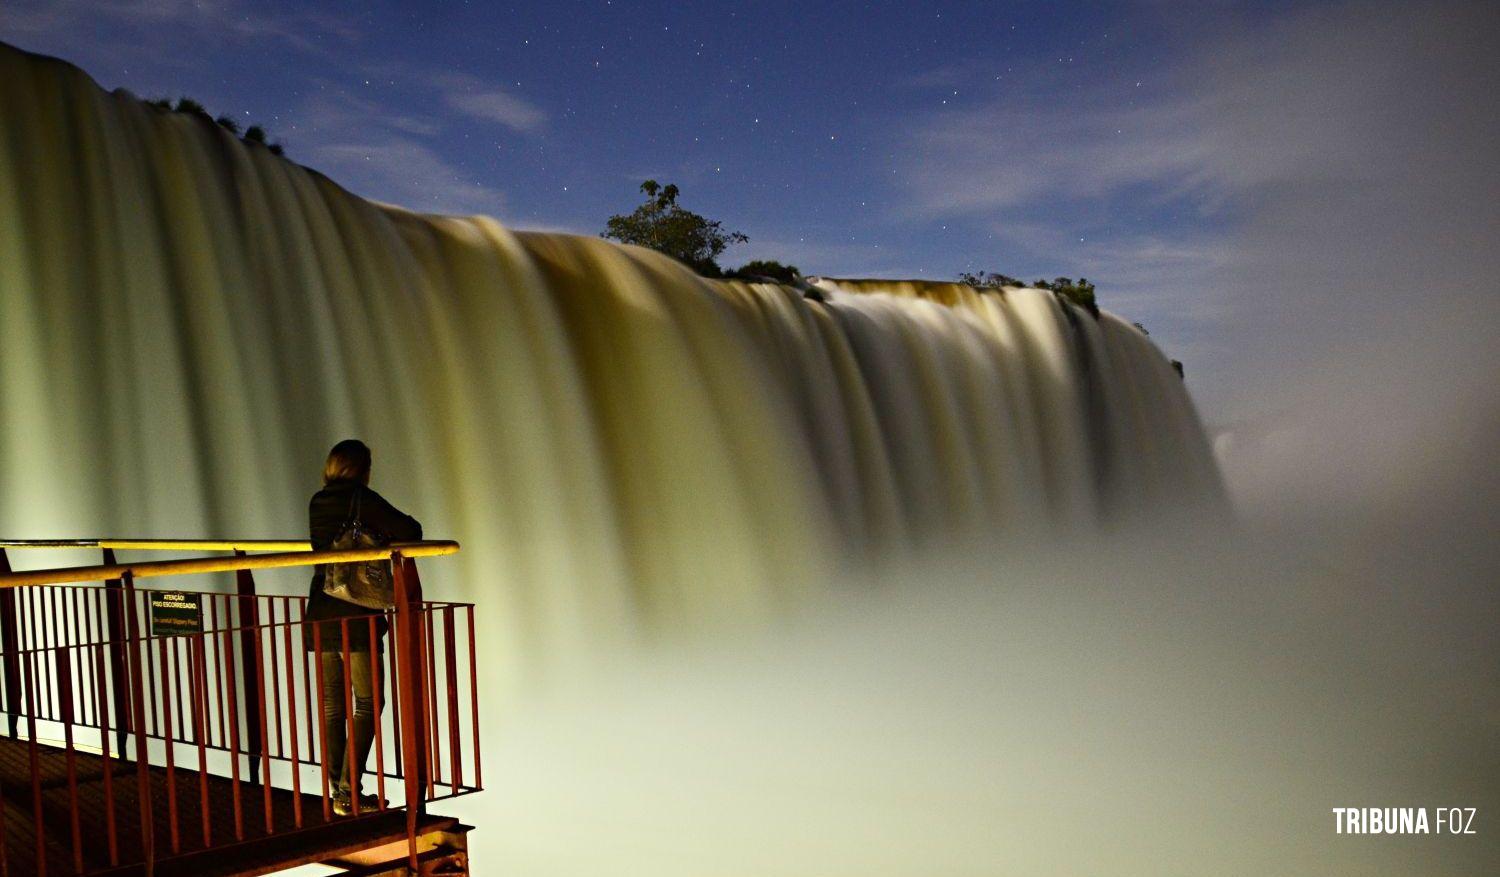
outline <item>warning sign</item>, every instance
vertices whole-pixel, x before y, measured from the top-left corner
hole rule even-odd
[[[195,593],[152,591],[150,597],[151,632],[153,636],[190,634],[203,632],[203,615],[200,595]]]

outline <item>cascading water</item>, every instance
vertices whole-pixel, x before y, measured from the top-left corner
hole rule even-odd
[[[819,585],[839,565],[973,538],[1087,529],[1145,507],[1220,496],[1218,475],[1189,399],[1170,364],[1140,332],[1106,312],[1096,318],[1036,289],[981,292],[953,284],[821,280],[822,297],[777,284],[705,281],[662,255],[586,237],[511,232],[492,219],[425,216],[359,199],[321,175],[241,142],[204,119],[149,108],[124,92],[106,93],[74,67],[0,45],[0,534],[17,537],[120,535],[295,537],[327,447],[352,434],[375,448],[375,484],[438,535],[465,543],[460,559],[430,564],[431,590],[479,602],[493,680],[505,686],[536,669],[575,661],[646,632],[757,616]]]

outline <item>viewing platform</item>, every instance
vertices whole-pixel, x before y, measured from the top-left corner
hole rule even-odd
[[[0,701],[6,721],[0,735],[0,877],[31,875],[261,875],[318,862],[351,875],[468,875],[468,825],[428,811],[429,804],[482,790],[474,604],[423,600],[415,559],[457,553],[454,542],[425,541],[364,550],[314,552],[300,541],[94,540],[0,541]],[[318,718],[324,668],[304,646],[304,626],[315,649],[349,654],[349,630],[362,624],[373,641],[382,622],[390,632],[374,659],[374,741],[364,774],[364,792],[374,794],[374,807],[352,800],[350,816],[335,814],[325,753],[327,728]],[[305,619],[307,596],[257,594],[254,570],[390,559],[397,593],[394,608],[320,623]],[[98,565],[12,571],[8,550],[87,549],[102,553]],[[164,579],[161,585],[232,572],[229,591],[144,587],[142,579]],[[122,564],[116,553],[139,550],[218,555]],[[350,673],[342,675],[349,737],[354,737]],[[341,630],[335,643],[322,640],[329,626]]]

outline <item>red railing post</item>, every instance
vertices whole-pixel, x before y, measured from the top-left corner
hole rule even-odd
[[[330,767],[327,748],[328,727],[330,719],[327,709],[324,693],[325,679],[324,665],[322,659],[322,621],[316,621],[312,623],[317,694],[316,702],[317,712],[318,749],[321,769],[321,785],[323,816],[325,822],[330,821],[332,816],[330,790],[332,783],[329,773]]]
[[[261,631],[258,625],[250,630],[252,640],[256,688],[256,716],[257,723],[252,742],[258,743],[254,750],[259,756],[259,763],[264,773],[259,778],[262,792],[264,823],[267,836],[274,832],[273,805],[270,766],[271,761],[268,749],[267,702]],[[252,778],[256,766],[252,763]]]
[[[105,581],[105,600],[106,604],[111,685],[114,693],[113,703],[114,721],[117,737],[117,753],[122,760],[126,759],[126,744],[128,732],[134,729],[132,721],[133,702],[129,695],[129,683],[127,669],[127,656],[128,640],[125,620],[127,611],[134,612],[133,606],[127,599],[122,579],[116,578]],[[113,565],[117,562],[112,549],[103,548],[102,552],[104,565]]]
[[[476,790],[483,790],[480,734],[479,701],[477,678],[477,641],[475,635],[474,605],[467,606],[468,639],[470,675],[472,738],[475,777],[474,786]]]
[[[392,558],[395,589],[396,627],[394,665],[398,671],[401,732],[403,755],[408,841],[408,864],[414,873],[418,867],[416,838],[418,818],[425,813],[426,787],[427,744],[423,662],[423,628],[420,583],[415,574],[415,565],[394,550]]]
[[[263,704],[256,696],[260,674],[257,629],[260,622],[254,582],[250,569],[236,570],[236,582],[239,606],[240,644],[242,681],[240,687],[244,693],[246,734],[245,749],[248,756],[247,780],[258,783],[261,778],[261,733],[264,725]],[[234,555],[243,558],[247,552],[235,548]]]
[[[43,788],[41,780],[39,747],[36,730],[38,698],[36,694],[37,681],[34,666],[38,652],[33,650],[26,655],[25,666],[25,700],[28,729],[28,757],[32,791],[34,838],[36,855],[37,877],[45,877],[47,869],[46,844],[46,825],[44,821],[43,798]]]
[[[5,689],[5,706],[9,720],[9,734],[14,740],[18,735],[19,720],[22,710],[22,700],[18,632],[17,601],[15,588],[0,589],[0,647],[3,651],[3,681]],[[10,573],[11,569],[5,549],[0,546],[0,573]]]
[[[74,870],[76,874],[84,874],[83,847],[79,808],[78,781],[73,729],[75,716],[72,680],[71,647],[60,647],[55,650],[56,674],[58,678],[61,720],[64,727],[65,760],[68,791],[70,834]]]
[[[302,796],[300,779],[301,767],[298,738],[296,693],[293,656],[291,610],[289,597],[284,609],[284,622],[283,635],[285,651],[287,712],[289,727],[288,736],[292,753],[290,757],[294,828],[301,829],[303,825]]]
[[[149,874],[155,863],[153,814],[151,780],[146,730],[141,722],[134,729],[136,757],[138,799],[140,810],[141,840],[144,861]],[[122,603],[129,606],[131,610],[126,615],[130,672],[130,694],[133,716],[140,717],[145,715],[145,695],[142,671],[141,640],[137,615],[134,609],[134,587],[132,574],[127,570],[122,576]]]
[[[435,609],[423,606],[420,614],[421,660],[420,669],[425,675],[424,697],[423,706],[428,718],[426,757],[423,764],[427,785],[427,797],[436,797],[436,777],[440,775],[442,762],[439,729],[439,711],[436,701],[438,689],[437,683],[434,626]]]
[[[369,650],[371,685],[372,690],[373,738],[372,743],[375,754],[378,809],[382,810],[386,809],[384,757],[383,753],[384,743],[381,729],[383,676],[382,676],[380,640],[377,635],[376,618],[372,616],[367,619]]]
[[[351,813],[355,816],[361,815],[359,802],[360,790],[357,772],[363,766],[358,763],[357,727],[353,689],[352,658],[348,622],[348,617],[340,619],[343,700],[345,707],[345,763],[338,768],[346,772],[350,785]]]
[[[190,686],[192,693],[192,702],[194,738],[198,754],[200,820],[202,841],[205,849],[212,846],[212,834],[209,801],[206,730],[207,722],[207,687],[205,633],[200,631],[192,636],[190,654],[191,659]]]
[[[170,660],[176,676],[176,657],[175,636],[156,636],[161,661],[162,717],[163,721],[161,736],[164,744],[165,760],[165,785],[167,795],[170,851],[174,856],[180,852],[180,838],[175,760],[175,745],[178,738],[173,735],[172,722],[174,709],[172,691],[166,683],[167,669]],[[177,705],[177,713],[181,712],[179,699]],[[169,648],[172,654],[169,659]]]
[[[3,799],[3,790],[0,790],[0,877],[10,877],[9,860],[5,838],[6,834],[5,803]]]
[[[456,636],[454,607],[448,605],[442,609],[444,632],[444,657],[446,672],[448,718],[449,770],[450,788],[453,794],[458,794],[462,781],[462,752],[459,713]]]
[[[119,860],[113,782],[114,767],[111,763],[109,736],[111,732],[108,715],[107,693],[102,683],[96,687],[95,696],[98,706],[97,710],[100,720],[100,734],[102,773],[107,842],[110,866],[118,866]],[[96,677],[103,680],[104,656],[104,643],[96,643],[92,646]]]
[[[226,663],[223,681],[227,688],[229,750],[232,782],[232,797],[234,819],[235,837],[237,841],[244,841],[244,829],[241,782],[239,769],[240,761],[238,698],[235,680],[235,667],[234,646],[231,629],[226,628],[223,632],[222,642],[219,648],[226,653]]]

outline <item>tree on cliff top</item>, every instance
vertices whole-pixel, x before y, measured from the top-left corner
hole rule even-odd
[[[157,98],[144,101],[146,105],[161,111],[176,112],[196,116],[214,123],[246,142],[266,147],[269,151],[281,157],[284,153],[281,143],[270,142],[263,127],[259,125],[252,125],[242,133],[239,123],[228,115],[221,115],[216,118],[212,117],[202,103],[185,96],[179,98],[175,103],[168,98]]]
[[[797,266],[784,264],[778,261],[757,259],[748,262],[728,274],[729,277],[746,280],[758,280],[768,278],[784,284],[792,284],[801,274]]]
[[[679,189],[674,184],[660,185],[656,180],[647,180],[639,186],[647,199],[628,215],[615,215],[608,218],[602,237],[653,249],[675,258],[706,277],[721,277],[724,273],[716,261],[731,244],[748,242],[748,236],[736,231],[725,231],[721,222],[708,219],[677,204]]]

